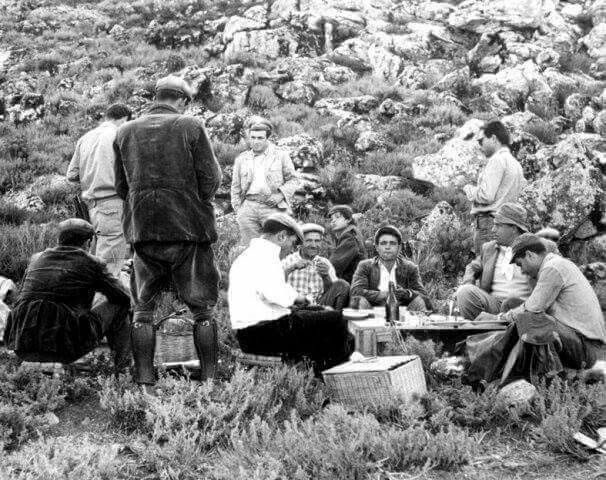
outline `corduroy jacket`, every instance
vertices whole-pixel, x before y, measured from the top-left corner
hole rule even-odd
[[[380,271],[379,257],[375,256],[374,258],[361,261],[358,266],[354,275],[351,288],[351,296],[361,296],[367,299],[371,305],[379,305],[384,303],[378,300],[380,292],[378,288],[381,276]],[[428,306],[432,305],[428,300],[427,294],[421,280],[418,268],[415,264],[405,259],[399,255],[396,260],[396,271],[395,273],[397,286],[407,289],[412,291],[413,295],[420,295]]]
[[[214,209],[211,202],[221,182],[222,173],[213,151],[202,121],[196,117],[179,114],[174,107],[164,104],[155,104],[147,113],[138,119],[123,125],[119,128],[114,145],[116,156],[115,168],[117,193],[125,202],[123,221],[124,236],[129,243],[149,241],[186,241],[199,243],[214,242],[217,238]]]

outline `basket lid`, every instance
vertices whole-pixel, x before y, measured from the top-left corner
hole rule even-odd
[[[358,362],[349,361],[331,368],[322,372],[324,374],[337,374],[363,372],[368,372],[389,371],[420,358],[416,355],[409,355],[407,356],[390,356],[376,357]]]

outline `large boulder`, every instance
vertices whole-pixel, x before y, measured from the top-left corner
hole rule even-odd
[[[225,26],[222,37],[224,43],[228,43],[232,41],[237,33],[242,32],[265,29],[266,23],[252,19],[238,16],[232,16]]]
[[[242,52],[248,52],[271,58],[294,55],[297,49],[298,41],[290,29],[283,27],[273,29],[265,29],[246,31],[241,31],[234,33],[233,38],[227,45],[224,54],[225,59],[230,59],[235,57]]]
[[[571,135],[554,146],[541,149],[536,155],[543,174],[534,181],[529,183],[522,193],[520,201],[526,208],[529,213],[529,221],[534,230],[547,225],[566,233],[582,224],[592,212],[596,203],[602,195],[602,180],[597,159],[581,136]]]
[[[289,137],[283,138],[277,141],[277,145],[288,152],[294,164],[297,169],[314,170],[323,164],[323,153],[322,144],[316,139],[306,134],[299,134]]]
[[[372,130],[366,130],[361,132],[356,141],[354,147],[357,152],[366,152],[374,150],[386,150],[388,145],[388,141],[386,137],[383,133]]]
[[[292,81],[281,85],[277,88],[276,93],[279,97],[288,102],[309,105],[313,105],[318,97],[318,90],[313,85],[299,81]]]
[[[340,111],[349,111],[362,114],[363,113],[367,113],[378,106],[379,103],[377,98],[371,95],[361,95],[363,96],[349,97],[325,98],[320,100],[315,104],[315,108],[325,111],[328,113],[335,114]]]
[[[395,79],[401,71],[402,65],[402,59],[382,46],[371,43],[361,38],[355,38],[344,41],[332,54],[333,57],[347,58],[350,62],[355,62],[360,66],[357,68],[361,70],[366,69],[371,71],[375,76],[391,80]]]
[[[593,58],[598,59],[602,59],[606,58],[606,22],[595,25],[594,28],[588,34],[580,40],[587,48],[588,54]]]
[[[507,29],[520,30],[539,29],[548,13],[554,10],[555,6],[553,2],[544,0],[492,0],[488,2],[481,0],[465,0],[448,16],[448,26],[476,33],[492,33]]]
[[[564,112],[567,118],[572,122],[577,122],[582,116],[584,108],[588,106],[592,98],[588,95],[579,93],[573,93],[567,97],[564,103]]]
[[[485,157],[481,150],[477,141],[477,137],[483,122],[476,119],[471,119],[458,130],[454,138],[448,141],[438,153],[415,157],[413,161],[413,178],[426,181],[438,186],[452,186],[459,187],[477,180],[477,176],[482,166],[485,162]]]

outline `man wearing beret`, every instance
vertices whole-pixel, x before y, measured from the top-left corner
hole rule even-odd
[[[280,252],[289,252],[297,241],[303,241],[303,233],[293,218],[283,213],[269,215],[262,226],[261,237],[251,239],[250,244],[234,262],[230,270],[228,296],[231,324],[242,350],[247,353],[265,355],[280,355],[296,361],[306,357],[311,359],[316,373],[345,361],[354,350],[353,336],[348,331],[347,321],[338,310],[304,309],[309,301],[286,281],[280,257]]]
[[[58,245],[33,255],[26,272],[16,304],[9,316],[4,336],[5,343],[24,361],[71,363],[94,349],[106,335],[112,352],[116,372],[123,372],[130,364],[130,349],[128,316],[130,305],[129,295],[114,276],[109,273],[103,261],[87,253],[95,233],[92,225],[84,220],[73,218],[59,223]],[[93,299],[97,291],[105,296],[93,303]]]
[[[89,218],[96,232],[96,241],[91,253],[106,261],[111,273],[117,274],[125,258],[129,257],[129,249],[123,234],[121,220],[123,208],[123,200],[116,194],[114,169],[115,157],[113,146],[118,128],[127,121],[131,120],[132,112],[127,106],[120,104],[114,104],[108,108],[105,114],[105,120],[96,128],[85,134],[77,143],[74,154],[69,164],[66,176],[69,181],[78,183],[82,191],[82,199],[88,209]]]
[[[192,98],[193,92],[183,78],[169,76],[158,80],[156,87],[156,103],[141,117],[122,126],[118,131],[114,146],[116,153],[116,187],[118,195],[125,200],[123,223],[125,236],[134,249],[133,265],[134,281],[132,286],[135,308],[131,335],[135,362],[135,382],[149,386],[155,382],[153,366],[155,337],[152,321],[158,295],[171,281],[180,298],[192,311],[194,322],[194,342],[200,362],[202,379],[211,378],[215,375],[218,345],[214,309],[218,295],[218,273],[214,260],[212,245],[217,239],[214,209],[211,203],[223,177],[201,119],[180,113]]]
[[[515,239],[528,230],[526,223],[526,210],[519,204],[509,202],[503,204],[494,215],[493,230],[496,239],[483,244],[480,255],[466,267],[463,283],[458,289],[455,295],[460,312],[464,318],[474,320],[482,311],[494,314],[510,309],[528,298],[532,289],[533,281],[515,265],[510,263],[511,255],[511,245]]]
[[[469,337],[466,347],[472,361],[467,374],[468,381],[474,382],[482,380],[490,381],[501,377],[501,382],[521,377],[534,383],[542,375],[559,373],[563,368],[581,369],[591,368],[596,360],[596,354],[606,343],[606,325],[597,296],[586,278],[575,264],[559,255],[547,252],[544,242],[536,235],[525,233],[513,241],[511,262],[516,264],[522,272],[536,279],[536,285],[528,298],[519,306],[498,316],[485,313],[481,315],[483,320],[493,320],[497,318],[510,322],[508,329],[495,335]]]
[[[290,202],[298,184],[293,163],[287,152],[279,149],[268,139],[272,131],[272,124],[267,120],[260,117],[252,117],[247,123],[247,140],[251,150],[242,153],[235,159],[232,176],[231,193],[231,203],[237,215],[237,220],[239,227],[241,245],[247,246],[251,239],[259,235],[263,221],[273,213],[290,212]]]
[[[431,309],[431,305],[421,280],[418,268],[415,264],[403,258],[400,254],[402,243],[402,236],[400,232],[395,226],[388,225],[379,228],[375,234],[374,243],[378,255],[372,259],[363,260],[358,265],[354,275],[351,290],[352,299],[360,309],[366,309],[385,304],[387,298],[389,283],[393,282],[396,289],[396,296],[400,304],[406,306],[411,310],[422,310]]]
[[[341,310],[349,304],[349,285],[346,281],[337,278],[335,270],[329,260],[319,255],[324,239],[325,229],[320,224],[308,223],[301,226],[303,234],[303,243],[299,250],[292,253],[282,260],[282,265],[286,274],[287,282],[291,285],[312,304],[328,306],[337,310]]]

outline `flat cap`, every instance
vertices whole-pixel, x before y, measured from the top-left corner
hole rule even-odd
[[[185,96],[191,100],[194,92],[192,88],[186,80],[180,77],[173,75],[169,75],[158,80],[155,88],[156,92],[163,90],[167,90],[176,92],[181,94]]]
[[[348,205],[335,205],[329,210],[328,215],[330,216],[336,213],[340,213],[343,217],[349,220],[353,219],[353,212],[352,208]]]
[[[295,233],[301,243],[303,240],[303,233],[300,226],[295,219],[288,215],[284,213],[275,213],[270,215],[265,219],[264,223],[270,221],[274,221],[281,224],[290,229]]]
[[[374,239],[375,244],[378,244],[379,239],[382,235],[387,234],[394,236],[398,239],[398,243],[402,245],[402,235],[398,228],[393,225],[386,225],[381,227],[377,230],[375,234]]]
[[[306,223],[301,226],[301,229],[304,235],[305,234],[311,232],[317,232],[323,235],[325,234],[325,228],[322,226],[318,224],[312,223]]]
[[[539,247],[542,251],[546,251],[546,247],[544,242],[542,238],[534,234],[530,233],[524,233],[516,238],[513,242],[511,246],[512,252],[512,258],[510,263],[513,263],[517,257],[521,254],[521,252],[529,247]]]
[[[245,130],[260,130],[268,132],[268,136],[272,133],[273,127],[272,123],[267,119],[260,116],[255,115],[248,118],[245,124]]]
[[[78,218],[69,218],[59,223],[58,227],[59,231],[59,235],[70,233],[76,233],[85,236],[90,235],[91,238],[95,233],[93,226],[88,221]]]
[[[527,212],[521,205],[512,202],[508,202],[501,205],[494,215],[494,219],[495,223],[514,225],[521,229],[524,232],[528,232],[527,221]]]

